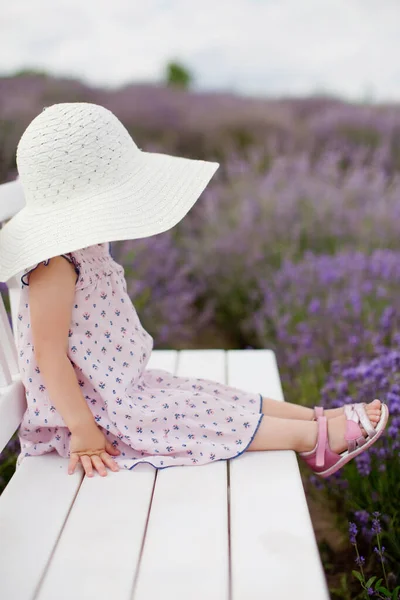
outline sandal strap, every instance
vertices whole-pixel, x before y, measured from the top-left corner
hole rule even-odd
[[[321,416],[317,418],[318,428],[317,446],[316,453],[316,463],[315,463],[317,467],[323,467],[325,463],[325,455],[328,438],[327,417]]]
[[[376,430],[373,426],[365,410],[364,405],[365,404],[356,404],[355,406],[355,410],[357,413],[361,422],[361,423],[367,434],[370,438],[375,436],[376,434]]]
[[[359,420],[357,413],[355,411],[355,404],[348,404],[344,406],[344,411],[347,420],[351,420],[358,424]]]
[[[348,444],[348,450],[350,451],[355,449],[356,434],[360,434],[362,433],[360,428],[356,429],[348,422],[358,425],[359,421],[358,413],[355,410],[355,404],[344,405],[344,413],[346,417],[346,429],[345,438]]]
[[[348,445],[348,451],[351,452],[362,446],[366,443],[366,439],[364,435],[361,436],[355,439],[346,440]]]
[[[324,408],[321,406],[318,406],[314,407],[314,416],[313,420],[317,420],[318,418],[319,417],[324,415]]]

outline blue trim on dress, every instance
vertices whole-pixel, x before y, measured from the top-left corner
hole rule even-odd
[[[264,415],[262,412],[263,398],[262,394],[260,394],[260,405],[259,409],[260,417],[254,432],[249,442],[245,448],[240,453],[236,455],[231,457],[218,459],[214,461],[212,460],[206,463],[202,463],[199,465],[194,464],[192,465],[180,465],[178,464],[174,465],[170,465],[162,467],[160,466],[156,466],[149,461],[141,461],[132,466],[127,470],[132,470],[140,464],[149,464],[155,468],[155,469],[160,470],[182,466],[202,466],[206,464],[219,462],[223,460],[232,460],[242,455],[249,447],[254,439],[255,435],[256,435]],[[120,456],[113,456],[114,460],[120,458]],[[131,458],[126,460],[132,460]]]
[[[29,282],[25,282],[24,279],[26,277],[37,268],[40,264],[44,264],[44,266],[48,266],[51,259],[47,259],[38,263],[37,265],[26,273],[21,276],[21,281],[23,285],[28,286],[29,286]],[[77,275],[76,282],[77,283],[80,275],[80,271],[76,261],[73,256],[68,256],[67,254],[63,254],[59,256],[61,256],[68,260],[71,264],[73,264],[75,271]]]

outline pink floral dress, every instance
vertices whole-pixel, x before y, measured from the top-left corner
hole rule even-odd
[[[120,449],[121,453],[116,460],[122,468],[131,469],[143,461],[159,468],[183,465],[197,465],[237,457],[245,451],[250,444],[262,419],[261,395],[253,394],[208,380],[178,377],[164,370],[146,369],[153,346],[153,339],[143,328],[127,292],[124,270],[110,255],[108,244],[100,244],[63,255],[74,267],[77,275],[74,307],[69,332],[69,358],[73,366],[84,397],[96,421],[112,444]],[[70,433],[60,414],[52,404],[35,358],[31,332],[28,297],[29,273],[32,269],[26,269],[21,278],[22,286],[17,326],[18,353],[20,370],[27,397],[27,408],[18,432],[21,447],[17,467],[26,456],[34,456],[56,451],[62,457],[69,457],[69,443]]]

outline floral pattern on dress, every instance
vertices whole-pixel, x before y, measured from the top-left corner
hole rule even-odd
[[[143,461],[159,468],[183,465],[199,465],[240,456],[251,443],[262,419],[262,398],[260,394],[254,394],[207,379],[179,377],[161,369],[146,369],[153,347],[153,338],[142,326],[135,308],[128,296],[124,270],[111,256],[108,244],[98,244],[64,255],[73,265],[77,274],[74,304],[68,336],[68,355],[77,377],[83,395],[98,425],[113,445],[119,448],[121,454],[115,459],[121,468],[131,469]],[[24,271],[17,325],[17,341],[20,372],[26,391],[27,407],[18,432],[21,448],[17,463],[18,467],[26,456],[35,456],[55,451],[62,457],[68,458],[70,433],[57,409],[52,404],[35,358],[31,332],[28,295],[29,275],[36,265]]]

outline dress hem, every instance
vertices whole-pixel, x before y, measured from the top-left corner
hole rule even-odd
[[[223,460],[233,460],[237,458],[243,454],[248,449],[255,437],[264,416],[262,412],[263,397],[260,392],[260,397],[259,418],[258,422],[252,436],[250,440],[246,446],[240,453],[233,456],[227,458],[223,458],[215,460],[216,461],[211,460],[206,463],[203,463],[199,465],[194,464],[192,465],[181,465],[177,464],[175,465],[159,466],[155,466],[152,462],[148,461],[142,461],[138,462],[127,470],[131,470],[141,464],[150,464],[155,470],[160,470],[182,466],[203,466],[207,464],[219,462]]]

